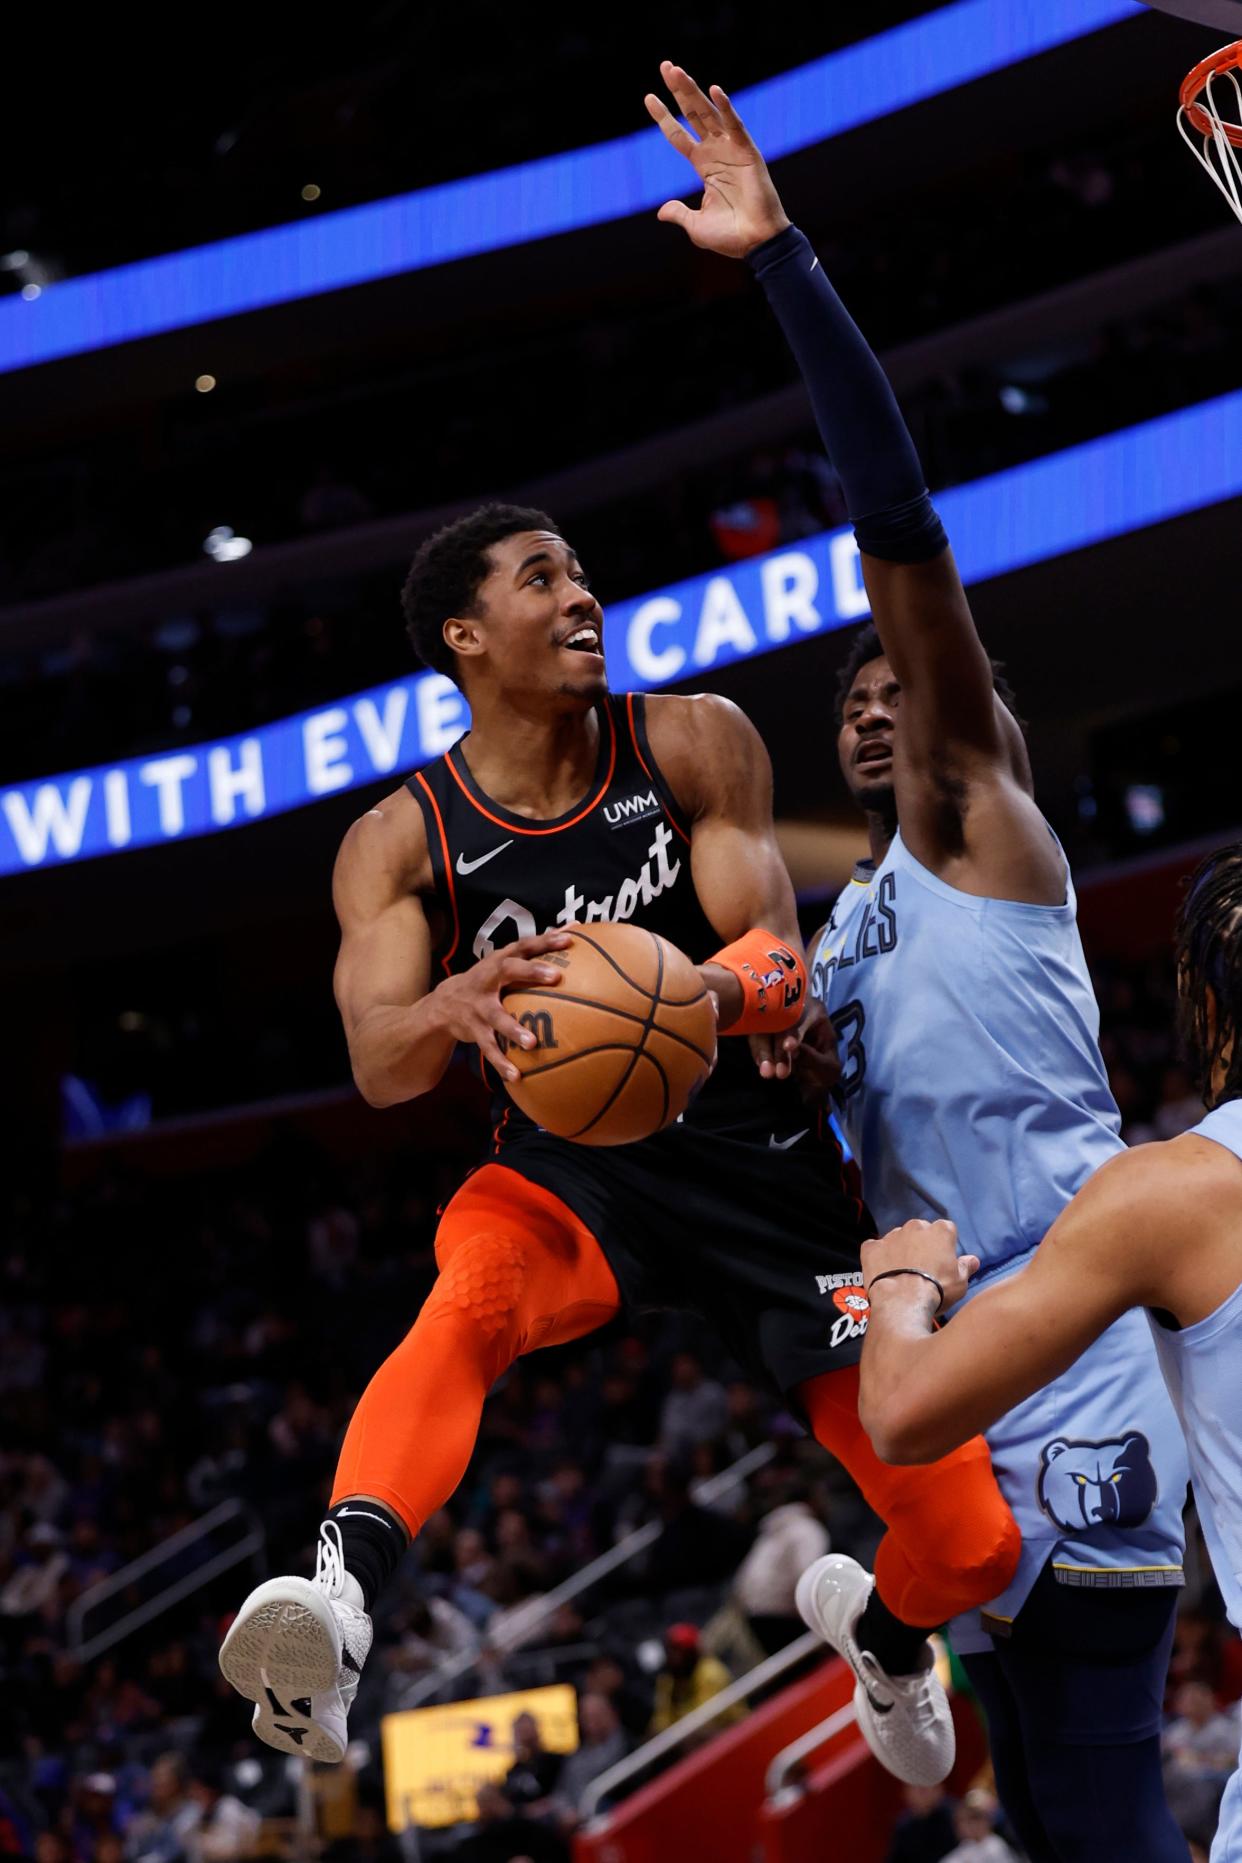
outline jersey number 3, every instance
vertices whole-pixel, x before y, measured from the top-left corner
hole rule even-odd
[[[841,1062],[841,1074],[835,1090],[836,1097],[842,1104],[855,1094],[863,1084],[866,1068],[866,1056],[863,1038],[866,1022],[865,1010],[861,1001],[855,999],[843,1006],[832,1018]]]

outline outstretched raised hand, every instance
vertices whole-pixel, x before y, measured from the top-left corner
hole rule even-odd
[[[703,198],[697,211],[678,199],[665,202],[658,211],[659,220],[682,227],[695,246],[739,259],[790,225],[765,162],[725,92],[714,84],[707,96],[683,68],[663,60],[660,74],[694,135],[688,132],[657,95],[649,92],[644,100],[649,114],[674,148],[688,160],[703,184]]]

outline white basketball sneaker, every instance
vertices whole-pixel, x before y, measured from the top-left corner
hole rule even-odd
[[[347,1743],[347,1717],[357,1692],[360,1673],[372,1642],[372,1623],[361,1604],[361,1587],[344,1568],[340,1529],[331,1520],[322,1524],[314,1581],[292,1576],[274,1579],[257,1587],[245,1601],[221,1648],[219,1662],[224,1676],[240,1694],[256,1703],[252,1729],[267,1744],[287,1754],[302,1754],[318,1762],[337,1763],[343,1758]]]
[[[821,1636],[849,1663],[857,1678],[853,1699],[859,1723],[875,1757],[893,1775],[909,1785],[940,1784],[951,1770],[955,1755],[955,1734],[947,1696],[935,1672],[932,1650],[925,1644],[920,1669],[911,1676],[891,1677],[868,1651],[859,1648],[855,1633],[875,1580],[854,1559],[832,1553],[813,1562],[797,1581],[796,1606],[804,1622]]]

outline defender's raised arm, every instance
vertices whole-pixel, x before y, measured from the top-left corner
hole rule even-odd
[[[994,692],[992,665],[978,636],[945,533],[928,493],[916,450],[882,368],[833,288],[806,237],[789,223],[762,157],[722,89],[706,95],[682,68],[666,63],[661,72],[697,141],[654,96],[647,99],[649,113],[702,180],[705,195],[698,211],[680,202],[664,203],[658,217],[683,228],[697,246],[749,262],[780,322],[806,383],[823,443],[839,476],[862,556],[863,573],[879,635],[901,696],[902,728],[893,764],[903,836],[918,859],[965,889],[1035,903],[1060,903],[1065,897],[1064,864],[1029,794],[1029,770],[1019,727]]]

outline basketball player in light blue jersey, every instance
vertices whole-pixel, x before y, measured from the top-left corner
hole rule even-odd
[[[883,372],[802,235],[791,226],[747,255],[797,360],[853,522],[876,629],[854,652],[838,742],[845,776],[867,817],[872,853],[813,952],[815,985],[835,1022],[841,1056],[840,1109],[873,1216],[885,1228],[913,1216],[955,1215],[985,1284],[1017,1271],[1089,1176],[1121,1150],[1118,1115],[1098,1048],[1098,1015],[1077,932],[1075,899],[1063,852],[1035,804],[1022,732],[1000,696],[910,437]],[[954,1634],[988,1711],[999,1785],[1009,1813],[1033,1858],[1099,1860],[1098,1843],[1081,1839],[1066,1808],[1083,1783],[1081,1741],[1092,1742],[1091,1788],[1109,1803],[1114,1856],[1138,1863],[1185,1858],[1184,1845],[1163,1801],[1157,1734],[1183,1549],[1181,1514],[1188,1477],[1184,1445],[1142,1316],[1121,1318],[1064,1377],[996,1422],[988,1437],[997,1479],[1024,1536],[1021,1563],[984,1623],[958,1620]],[[921,1628],[886,1627],[883,1650],[873,1647],[870,1574],[832,1554],[803,1576],[798,1608],[852,1664],[865,1690],[869,1654],[891,1675],[919,1666]],[[1132,1472],[1088,1510],[1061,1489],[1055,1465],[1071,1446],[1074,1454],[1124,1458]],[[1072,1643],[1074,1690],[1042,1691],[1036,1704],[1013,1652],[1034,1638],[1045,1656]],[[712,104],[687,92],[690,127],[709,134]],[[687,225],[687,208],[660,210]]]
[[[1097,1045],[1098,1017],[1076,929],[1074,897],[1062,851],[1034,803],[1022,733],[1001,700],[912,443],[883,372],[825,275],[819,256],[776,207],[773,236],[743,253],[793,349],[854,525],[878,637],[862,651],[841,734],[842,764],[869,821],[873,860],[844,897],[816,952],[819,990],[838,1026],[845,1121],[872,1214],[884,1228],[915,1216],[956,1215],[989,1280],[1020,1267],[1088,1176],[1121,1150],[1119,1124]],[[1009,1413],[988,1436],[997,1478],[1026,1540],[1015,1576],[991,1606],[997,1647],[975,1622],[970,1667],[987,1705],[1001,1795],[1033,1859],[1184,1863],[1186,1849],[1162,1799],[1157,1732],[1182,1554],[1186,1453],[1144,1321],[1124,1317],[1055,1386]],[[801,1613],[855,1668],[860,1720],[877,1751],[882,1744],[867,1711],[873,1663],[895,1678],[925,1662],[925,1624],[876,1621],[870,1574],[832,1554],[809,1569],[798,1588]],[[758,152],[743,131],[720,133],[734,114],[722,92],[706,96],[678,73],[673,92],[704,148],[670,137],[702,174],[705,204],[744,185],[772,187]],[[1069,1445],[1126,1457],[1134,1475],[1086,1511],[1044,1477]],[[1079,1739],[1092,1740],[1090,1790],[1110,1807],[1111,1848],[1079,1834],[1069,1806],[1086,1785]],[[1030,1697],[1026,1674],[1009,1656],[1033,1637],[1063,1685]],[[705,213],[667,202],[659,214],[704,241]],[[849,1324],[867,1324],[853,1291]],[[825,1328],[834,1320],[825,1276]]]
[[[1242,1039],[1242,842],[1207,857],[1193,877],[1181,914],[1177,948],[1184,1040],[1209,1112],[1192,1133],[1122,1153],[1102,1167],[1070,1203],[1020,1274],[997,1278],[937,1333],[936,1315],[963,1300],[981,1259],[973,1243],[963,1255],[953,1221],[913,1221],[862,1250],[872,1314],[862,1361],[862,1416],[882,1457],[897,1463],[931,1461],[1054,1383],[1127,1313],[1149,1325],[1168,1388],[1185,1430],[1199,1515],[1219,1586],[1234,1627],[1242,1627]],[[1058,1509],[1107,1514],[1142,1469],[1141,1452],[1101,1453],[1101,1446],[1066,1441],[1048,1463],[1043,1482]],[[1242,1782],[1235,1771],[1226,1791],[1211,1863],[1242,1863]],[[1098,1817],[1096,1794],[1088,1793],[1069,1812],[1090,1822],[1099,1858],[1130,1856]],[[967,1232],[979,1236],[977,1216]]]
[[[1078,935],[1074,889],[1061,848],[1035,805],[1022,731],[1000,694],[902,420],[878,366],[843,310],[824,317],[848,388],[848,418],[835,406],[820,424],[848,496],[875,622],[854,646],[840,695],[839,752],[843,773],[867,820],[872,848],[812,949],[814,990],[832,1015],[843,1063],[838,1108],[878,1225],[953,1214],[985,1287],[1017,1272],[1088,1177],[1124,1150],[1098,1042],[1098,1012]],[[981,1617],[954,1623],[952,1637],[986,1710],[1000,1796],[1031,1859],[1166,1863],[1187,1853],[1164,1800],[1158,1743],[1162,1700],[1182,1565],[1186,1451],[1142,1315],[1120,1317],[1068,1371],[1000,1416],[986,1433],[997,1478],[1024,1536],[1016,1578]],[[805,1575],[799,1598],[804,1617],[847,1656],[869,1578],[851,1561],[830,1555]],[[1068,1475],[1107,1464],[1119,1478],[1096,1492]],[[1080,1800],[1087,1788],[1110,1830],[1109,1848]],[[865,431],[855,481],[854,438]]]

